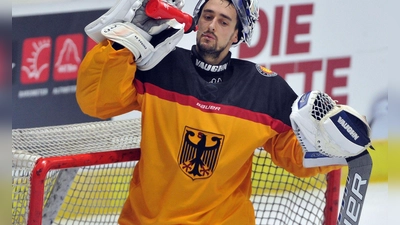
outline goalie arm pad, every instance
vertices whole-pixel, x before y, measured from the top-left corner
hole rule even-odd
[[[149,70],[155,66],[170,52],[174,49],[183,36],[184,32],[184,25],[179,23],[174,20],[170,20],[164,23],[170,27],[164,30],[159,33],[152,36],[135,25],[131,23],[127,22],[122,23],[118,22],[105,27],[101,32],[104,37],[125,47],[131,51],[135,57],[135,60],[139,70]]]
[[[310,167],[323,165],[346,164],[345,158],[351,157],[359,154],[371,145],[370,136],[370,128],[365,118],[352,108],[345,105],[338,105],[326,94],[319,91],[311,91],[297,98],[292,107],[292,112],[290,116],[291,123],[295,134],[303,149],[304,155],[304,166]]]

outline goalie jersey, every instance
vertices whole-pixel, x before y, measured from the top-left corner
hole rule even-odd
[[[289,118],[291,107],[297,96],[282,77],[262,66],[246,61],[228,57],[219,65],[208,65],[198,58],[194,51],[177,48],[168,55],[155,67],[148,71],[137,71],[133,56],[127,49],[115,51],[108,40],[96,46],[87,54],[80,67],[77,83],[77,100],[83,112],[91,116],[105,119],[134,110],[142,111],[142,125],[141,158],[134,170],[128,199],[124,205],[118,224],[254,224],[254,210],[250,200],[252,160],[254,150],[261,146],[270,154],[275,164],[300,177],[314,176],[318,173],[326,173],[338,167],[303,168],[302,163],[303,152],[291,128]]]

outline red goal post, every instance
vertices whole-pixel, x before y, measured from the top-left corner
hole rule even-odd
[[[47,127],[12,130],[12,167],[12,224],[26,224],[30,225],[49,224],[117,224],[119,213],[126,198],[133,168],[140,157],[140,118],[131,120],[105,121]],[[273,165],[269,155],[263,149],[256,149],[254,153],[252,178],[253,194],[251,198],[255,209],[257,224],[312,224],[335,225],[337,220],[340,186],[340,170],[334,171],[328,174],[309,178],[298,178]]]

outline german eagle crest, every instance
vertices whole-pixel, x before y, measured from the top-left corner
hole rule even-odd
[[[193,180],[198,179],[204,179],[210,177],[213,173],[217,165],[224,137],[223,135],[197,130],[192,128],[186,127],[184,133],[180,151],[178,158],[178,162],[180,167],[183,172]]]

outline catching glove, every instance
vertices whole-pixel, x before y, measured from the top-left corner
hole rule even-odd
[[[120,0],[106,13],[98,19],[90,24],[85,28],[86,34],[94,40],[99,42],[108,39],[121,45],[127,48],[134,54],[136,63],[139,70],[149,70],[159,63],[166,55],[174,49],[183,36],[184,32],[184,24],[178,23],[175,19],[159,20],[148,17],[145,12],[145,8],[149,0]],[[185,0],[168,0],[167,2],[179,7],[183,7]]]
[[[326,94],[319,91],[311,91],[297,98],[292,107],[292,112],[290,116],[292,127],[303,149],[304,155],[304,159],[303,163],[305,167],[324,166],[322,165],[346,164],[345,158],[351,157],[359,154],[369,147],[371,147],[370,135],[371,131],[370,127],[365,118],[352,108],[346,105],[339,105]]]

